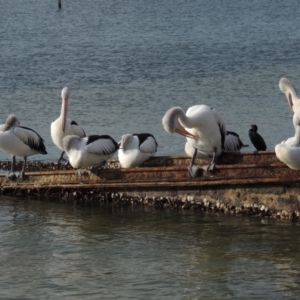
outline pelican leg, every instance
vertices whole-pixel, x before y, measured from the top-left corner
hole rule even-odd
[[[196,158],[197,153],[197,149],[195,147],[194,149],[194,153],[189,166],[188,168],[189,176],[191,177],[195,177],[197,173],[198,169],[198,166],[195,165],[194,162]]]
[[[15,178],[17,178],[17,174],[15,172],[15,156],[12,156],[12,159],[11,170],[6,173],[5,176],[7,179],[12,180]]]
[[[212,161],[207,165],[203,166],[203,169],[206,171],[210,171],[214,170],[215,165],[214,163],[216,155],[216,153],[217,149],[215,148],[214,148]]]
[[[20,172],[16,172],[16,177],[22,179],[24,178],[25,172],[27,161],[27,157],[24,157],[24,160],[22,170]]]
[[[56,164],[60,164],[67,165],[68,164],[68,160],[63,157],[65,153],[65,152],[64,150],[61,154],[60,158],[56,161],[55,162]]]

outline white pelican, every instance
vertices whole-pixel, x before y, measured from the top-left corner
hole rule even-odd
[[[27,157],[32,155],[39,154],[47,154],[46,147],[45,149],[44,141],[38,133],[31,129],[26,127],[21,126],[19,121],[14,114],[10,114],[5,123],[0,126],[0,149],[6,153],[12,155],[12,162],[11,169],[6,175],[7,179],[19,178],[23,178],[25,173]],[[19,156],[24,158],[23,168],[22,168],[21,172],[15,172],[15,156]]]
[[[209,165],[204,167],[205,170],[212,170],[214,167],[214,162],[215,158],[221,155],[224,150],[224,144],[226,133],[226,126],[218,112],[206,105],[196,105],[189,108],[185,114],[181,107],[173,107],[167,111],[162,120],[163,127],[168,133],[172,133],[176,132],[181,135],[185,136],[195,150],[189,166],[189,173],[193,178],[196,174],[198,167],[194,165],[194,161],[197,155],[197,150],[208,157],[213,157]]]
[[[293,84],[287,79],[285,78],[281,78],[279,82],[279,88],[286,96],[288,102],[293,112],[295,112],[296,109],[300,107],[300,100],[298,96],[297,91]]]
[[[281,143],[276,145],[275,148],[276,157],[282,162],[286,164],[289,168],[296,170],[300,170],[300,158],[299,160],[300,154],[300,147],[294,147],[284,144]]]
[[[293,118],[293,122],[295,129],[295,136],[275,146],[275,152],[278,159],[292,169],[299,170],[300,170],[300,108],[298,108],[295,112]]]
[[[249,126],[252,128],[250,128],[248,133],[249,135],[249,137],[253,145],[256,149],[256,151],[266,151],[267,147],[265,142],[261,135],[257,132],[258,128],[257,125],[253,124]]]
[[[67,119],[68,106],[68,102],[70,94],[69,87],[64,87],[61,92],[62,102],[61,112],[60,117],[51,123],[51,137],[54,143],[57,147],[63,151],[60,157],[57,162],[62,162],[66,163],[66,160],[63,158],[65,151],[63,147],[63,138],[68,135],[75,135],[79,137],[86,137],[84,130],[74,121]]]
[[[92,135],[85,137],[81,138],[75,135],[69,135],[63,138],[63,144],[65,151],[69,158],[69,161],[72,167],[76,169],[80,169],[78,173],[81,174],[85,172],[84,169],[92,166],[96,166],[94,170],[104,165],[107,159],[111,158],[117,151],[119,147],[117,143],[114,139],[107,135]]]
[[[152,156],[154,156],[157,151],[157,147],[158,145],[154,136],[148,133],[142,133],[138,134],[129,134],[123,135],[121,140],[119,143],[118,157],[120,163],[123,168],[132,168],[140,166],[142,164]]]
[[[240,152],[241,148],[246,147],[248,147],[248,145],[244,145],[242,141],[240,139],[238,134],[234,132],[230,131],[227,131],[226,134],[224,145],[224,152]],[[194,149],[192,145],[191,145],[188,140],[185,145],[185,152],[189,157],[193,157],[194,151]],[[198,150],[197,152],[197,156],[196,157],[200,159],[207,159],[208,157],[203,153]]]

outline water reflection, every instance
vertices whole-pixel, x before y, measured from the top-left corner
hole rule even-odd
[[[226,297],[250,297],[274,298],[288,295],[293,298],[299,289],[299,266],[300,260],[298,252],[299,239],[297,226],[283,221],[254,218],[244,218],[196,212],[155,210],[145,207],[114,207],[106,206],[84,207],[53,203],[2,198],[0,202],[0,250],[1,280],[7,287],[5,291],[0,291],[0,296],[17,297],[27,292],[36,297],[51,295],[58,297],[80,298],[80,294],[95,300],[99,294],[107,298],[131,298],[142,294],[144,298],[159,297],[169,297],[174,299],[208,297],[219,299]]]

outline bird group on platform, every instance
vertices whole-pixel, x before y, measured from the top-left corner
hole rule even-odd
[[[85,131],[74,121],[68,119],[68,106],[70,91],[68,87],[64,87],[61,93],[62,103],[60,116],[51,123],[50,130],[52,141],[62,152],[56,163],[63,164],[69,164],[81,175],[86,172],[98,171],[116,152],[122,168],[134,168],[142,165],[157,152],[158,143],[153,135],[149,133],[124,134],[118,143],[109,135],[86,135]],[[249,146],[243,144],[236,132],[228,131],[221,115],[214,109],[204,104],[191,106],[186,112],[180,107],[171,107],[162,118],[162,123],[166,132],[171,133],[175,132],[186,137],[185,152],[191,159],[188,169],[189,176],[195,177],[199,168],[195,163],[196,158],[204,159],[210,162],[202,167],[206,171],[213,171],[216,158],[221,157],[224,152],[238,152],[244,147]],[[47,154],[43,138],[34,130],[20,125],[20,120],[11,113],[4,124],[0,125],[0,150],[12,156],[11,170],[6,175],[7,179],[23,178],[25,173],[27,157],[37,154]],[[295,88],[287,78],[281,78],[279,82],[279,88],[285,94],[291,108],[294,113],[293,122],[295,129],[295,136],[288,139],[275,146],[275,152],[278,159],[293,169],[300,170],[300,101]],[[249,133],[250,140],[257,151],[265,151],[267,147],[265,141],[259,133],[257,125],[252,124]],[[21,171],[17,173],[15,165],[16,156],[24,157],[24,163]],[[65,153],[69,159],[64,158]]]
[[[62,100],[61,113],[59,117],[51,123],[50,130],[52,141],[62,152],[56,163],[63,164],[69,163],[81,175],[86,172],[90,172],[97,171],[110,158],[117,152],[119,153],[119,160],[122,167],[127,168],[138,167],[156,153],[158,145],[154,136],[148,133],[129,134],[123,135],[121,140],[118,144],[113,138],[108,135],[92,135],[86,136],[85,131],[74,121],[67,118],[70,91],[68,87],[63,87],[61,94]],[[11,170],[7,172],[6,177],[11,180],[24,177],[26,167],[27,157],[37,154],[47,154],[43,138],[34,130],[20,125],[19,121],[15,115],[10,114],[5,123],[0,126],[0,149],[4,152],[12,156]],[[24,163],[21,171],[16,173],[16,156],[24,157]],[[68,159],[63,158],[65,153],[68,157]],[[91,171],[85,169],[91,167]]]

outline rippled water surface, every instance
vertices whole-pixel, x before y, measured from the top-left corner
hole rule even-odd
[[[160,123],[167,108],[180,105],[184,110],[193,105],[204,103],[215,108],[222,114],[228,129],[236,131],[245,143],[249,143],[248,134],[249,124],[256,123],[270,150],[279,142],[293,135],[292,115],[284,95],[279,91],[278,82],[283,75],[288,78],[300,89],[299,22],[299,2],[295,0],[285,1],[252,1],[108,0],[62,0],[63,9],[59,10],[56,1],[0,0],[0,87],[1,101],[0,120],[2,124],[10,113],[15,113],[23,125],[35,129],[45,138],[48,156],[35,156],[29,159],[55,160],[61,152],[53,145],[50,136],[50,123],[59,116],[61,103],[60,94],[62,88],[68,84],[71,90],[69,116],[83,126],[87,134],[109,134],[118,141],[124,133],[147,132],[154,134],[160,144],[158,155],[182,154],[185,141],[181,136],[167,134]],[[0,267],[0,299],[123,299],[224,299],[228,298],[263,299],[298,299],[300,290],[299,277],[299,226],[272,220],[251,219],[186,212],[146,210],[142,208],[117,208],[105,207],[83,208],[49,203],[0,198]],[[0,160],[10,159],[0,151]]]
[[[45,138],[49,155],[31,158],[51,160],[56,159],[60,152],[52,143],[50,135],[50,123],[59,116],[61,103],[60,94],[62,87],[69,85],[71,89],[69,116],[83,126],[87,134],[109,134],[118,141],[124,133],[147,132],[154,133],[160,145],[158,155],[177,154],[183,153],[184,137],[166,134],[161,123],[162,117],[167,109],[173,106],[180,106],[185,110],[192,105],[204,103],[217,109],[223,116],[229,130],[235,130],[245,143],[249,143],[248,133],[249,125],[256,122],[271,151],[276,144],[294,134],[291,112],[284,95],[279,91],[278,81],[284,75],[300,88],[299,36],[295,31],[298,26],[299,1],[293,1],[196,1],[164,0],[157,1],[133,0],[94,1],[64,0],[62,10],[57,9],[57,0],[49,1],[20,0],[8,1],[2,0],[0,14],[0,36],[1,58],[0,83],[1,101],[0,121],[4,122],[9,113],[15,113],[23,125],[36,129]],[[1,154],[0,159],[6,159],[7,155]]]
[[[0,203],[0,261],[1,271],[0,278],[1,286],[0,295],[1,299],[149,299],[298,299],[300,290],[299,226],[286,222],[255,218],[243,218],[197,212],[160,211],[141,207],[79,207],[53,203],[1,198]]]

